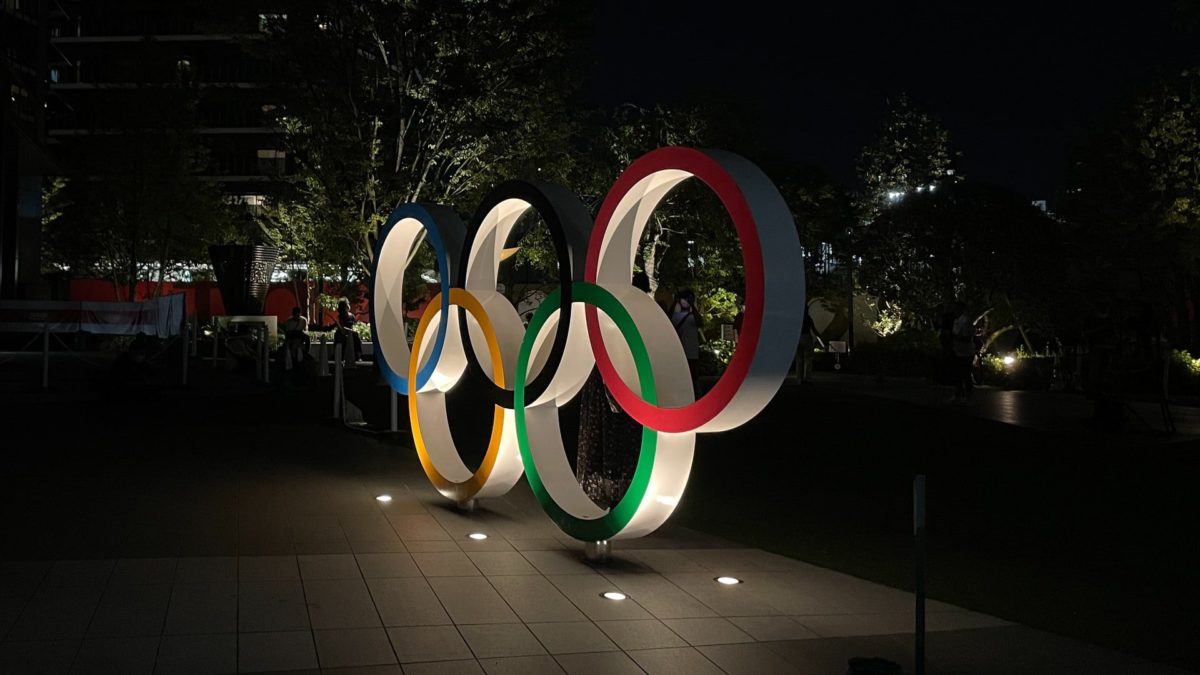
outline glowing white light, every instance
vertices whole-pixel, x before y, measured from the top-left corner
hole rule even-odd
[[[624,600],[628,597],[624,594],[619,592],[613,591],[602,593],[602,597],[607,599],[617,601]]]
[[[1016,360],[1011,354],[1007,356],[1003,357],[1003,364],[1006,366],[1010,366],[1014,364]]]
[[[741,583],[741,580],[737,578],[729,576],[722,576],[715,579],[719,583],[725,585],[735,585]]]
[[[487,539],[489,537],[485,533],[475,532],[477,533],[472,533],[467,536],[471,539],[479,541]]]
[[[376,500],[382,503],[387,503],[391,501],[392,497],[386,494],[376,496]]]
[[[655,499],[658,503],[669,506],[674,506],[678,505],[679,497],[675,496],[659,496]]]

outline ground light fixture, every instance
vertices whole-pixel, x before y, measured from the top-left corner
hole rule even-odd
[[[714,579],[719,583],[725,585],[734,585],[742,583],[740,579],[730,576],[721,576]]]
[[[471,533],[467,536],[472,540],[481,541],[486,539],[489,537],[485,533],[475,532],[476,533]]]
[[[393,498],[387,494],[383,494],[376,497],[376,501],[383,503],[389,503]]]
[[[1016,360],[1014,356],[1010,355],[1005,355],[1002,360],[1005,366],[1012,366]]]
[[[627,596],[623,593],[615,591],[609,591],[601,594],[601,596],[609,600],[618,601],[627,599]]]

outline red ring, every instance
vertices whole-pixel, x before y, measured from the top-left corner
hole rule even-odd
[[[673,169],[686,171],[703,182],[716,194],[731,217],[742,244],[742,256],[745,275],[745,312],[737,346],[725,371],[714,387],[697,401],[678,408],[666,408],[648,403],[626,385],[611,362],[600,333],[596,308],[589,305],[585,309],[589,338],[601,376],[621,408],[640,423],[657,431],[675,433],[696,430],[719,415],[735,397],[746,379],[755,355],[762,327],[765,285],[762,250],[757,227],[744,194],[734,179],[715,159],[700,151],[688,148],[670,147],[652,151],[634,161],[619,177],[607,194],[599,211],[588,248],[585,279],[597,284],[599,256],[605,232],[619,202],[639,181],[656,172]]]

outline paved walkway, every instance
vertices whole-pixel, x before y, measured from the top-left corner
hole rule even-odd
[[[1093,415],[1093,402],[1084,395],[1060,392],[1006,390],[990,386],[976,387],[970,402],[959,406],[949,402],[953,392],[949,387],[936,385],[920,378],[879,378],[872,376],[820,372],[814,374],[813,387],[829,387],[851,392],[900,400],[923,406],[936,406],[1004,423],[1046,431],[1075,433],[1096,431],[1089,422]],[[1178,432],[1173,436],[1167,435],[1158,403],[1134,401],[1126,405],[1127,428],[1125,433],[1149,437],[1159,436],[1166,441],[1191,440],[1200,435],[1200,407],[1171,405],[1171,413]]]
[[[217,458],[172,462],[126,477],[114,492],[64,508],[71,516],[40,534],[39,550],[103,550],[105,559],[10,560],[0,563],[0,673],[218,673],[283,671],[313,673],[754,673],[842,674],[851,656],[879,656],[898,661],[911,673],[911,596],[907,593],[670,525],[650,538],[615,545],[615,561],[601,568],[582,563],[579,544],[564,537],[543,514],[523,482],[506,498],[489,501],[471,514],[450,509],[429,486],[411,452],[331,428],[339,443],[324,445],[323,453],[367,451],[375,458],[360,464],[295,462],[285,452],[265,460]],[[1181,672],[938,602],[929,603],[930,674],[1075,673],[1137,675]],[[72,476],[27,506],[31,511],[68,501],[89,476]],[[715,582],[717,575],[733,575],[744,582],[730,587]],[[614,589],[629,596],[619,602],[600,596]],[[285,437],[286,426],[265,430]]]

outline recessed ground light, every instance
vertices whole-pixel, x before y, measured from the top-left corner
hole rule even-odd
[[[474,540],[478,541],[487,539],[489,536],[483,533],[475,532],[477,533],[472,533],[467,536]]]
[[[607,599],[617,601],[624,600],[628,597],[624,594],[619,592],[613,591],[602,593],[602,597]]]
[[[391,501],[392,497],[386,494],[376,496],[376,500],[382,503],[387,503]]]
[[[725,585],[735,585],[741,583],[741,580],[737,578],[729,576],[722,576],[715,579],[719,583]]]

